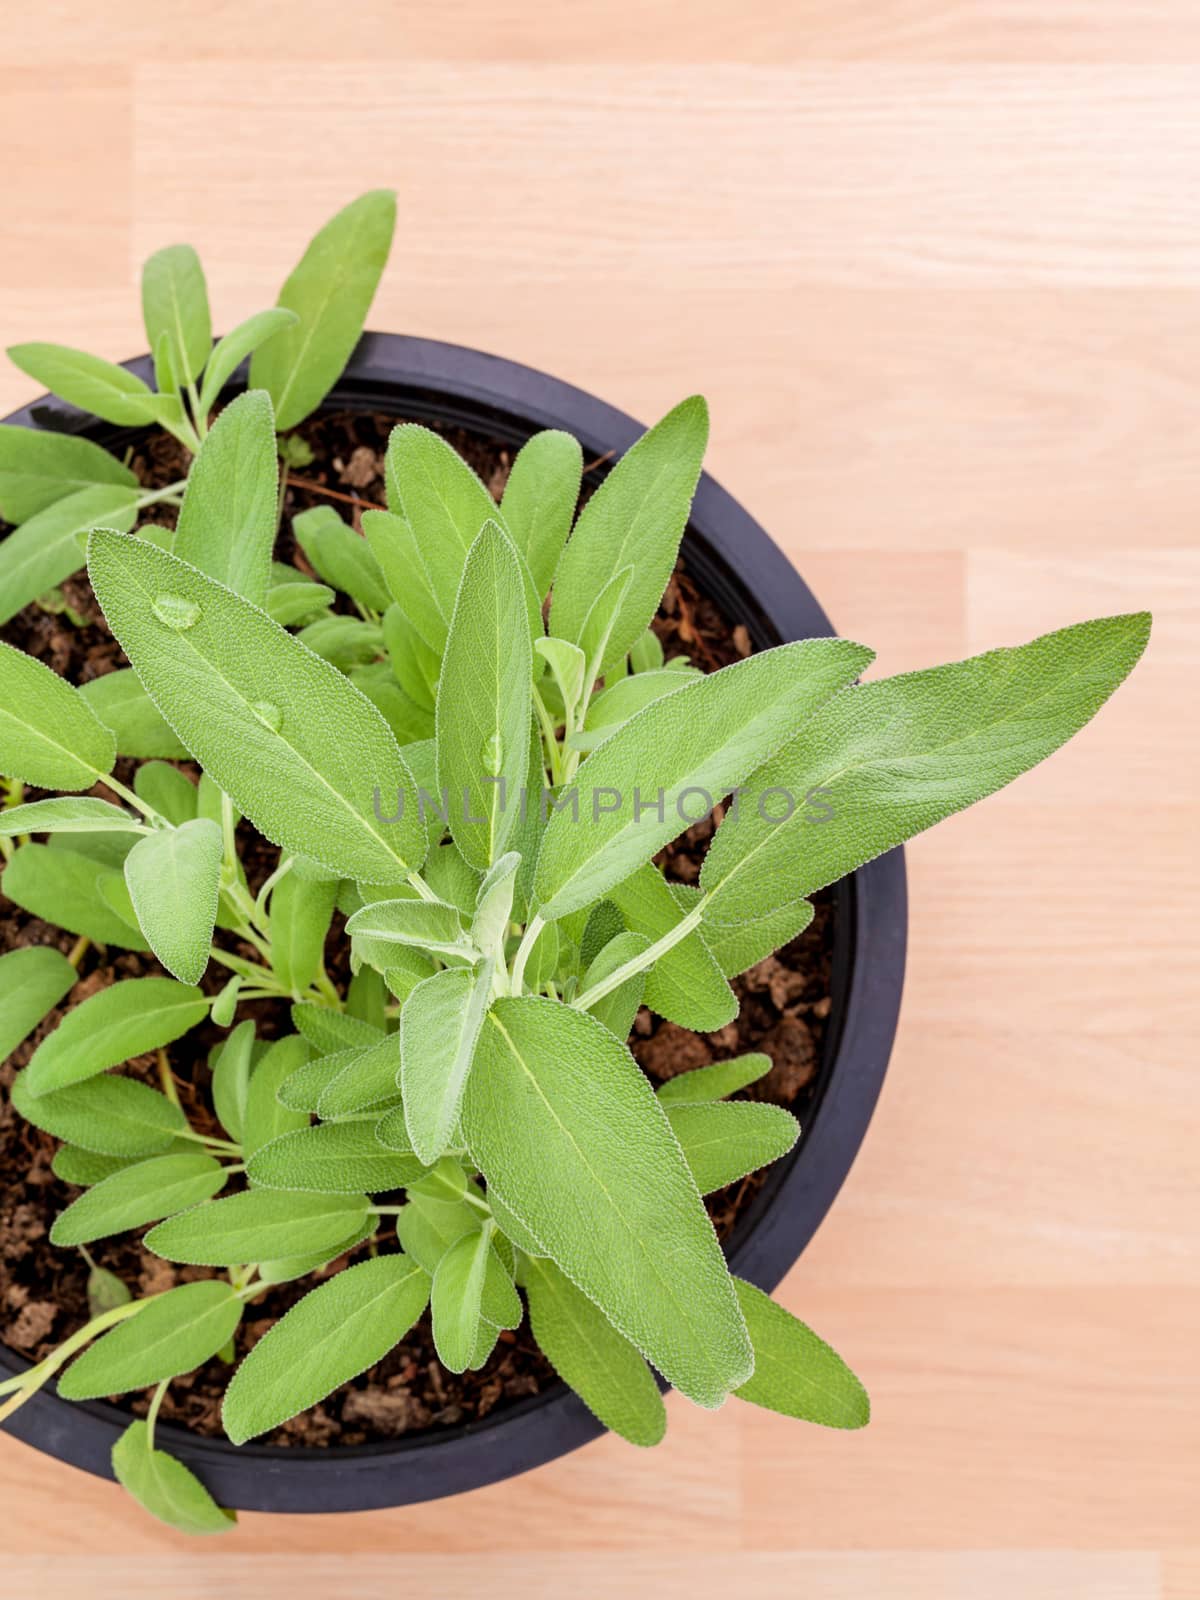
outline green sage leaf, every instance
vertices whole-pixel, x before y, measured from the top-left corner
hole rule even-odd
[[[254,1347],[233,1376],[223,1403],[223,1422],[229,1438],[237,1445],[274,1427],[311,1406],[382,1359],[409,1331],[429,1301],[430,1276],[400,1253],[378,1257],[348,1268],[312,1291],[287,1312]]]
[[[271,338],[299,322],[296,312],[276,307],[252,315],[224,336],[213,349],[208,359],[200,392],[199,412],[206,416],[240,363]]]
[[[62,1398],[84,1400],[141,1389],[197,1368],[227,1344],[241,1320],[242,1304],[227,1281],[210,1280],[178,1286],[148,1300],[138,1312],[103,1335],[69,1366],[57,1385]]]
[[[400,1071],[405,1120],[415,1153],[424,1165],[432,1166],[448,1147],[456,1127],[463,1096],[491,991],[495,963],[488,959],[475,971],[464,968],[446,968],[417,984],[405,1002],[400,1015]]]
[[[153,760],[140,765],[134,775],[134,787],[138,796],[174,826],[178,827],[197,818],[199,806],[199,793],[196,785],[178,768],[162,760]],[[213,821],[217,820],[210,817],[204,820]],[[129,854],[127,850],[121,864]]]
[[[247,1088],[241,1137],[244,1159],[248,1161],[263,1147],[282,1134],[307,1126],[308,1114],[303,1111],[290,1110],[279,1102],[278,1093],[283,1083],[310,1059],[312,1047],[300,1035],[289,1035],[272,1043],[251,1074]]]
[[[161,338],[166,340],[171,368],[178,385],[195,380],[203,369],[212,348],[212,331],[206,280],[199,257],[191,245],[181,244],[160,249],[148,258],[143,267],[141,288],[144,323],[150,350],[157,350]]]
[[[167,1525],[189,1535],[204,1535],[227,1531],[237,1523],[236,1513],[219,1507],[204,1486],[188,1468],[167,1453],[152,1447],[147,1423],[140,1420],[131,1424],[112,1448],[113,1471],[119,1483],[145,1510]]]
[[[548,1259],[525,1261],[523,1281],[529,1304],[531,1329],[538,1345],[560,1376],[583,1400],[604,1425],[636,1445],[647,1447],[659,1443],[666,1433],[666,1409],[654,1377],[638,1350],[614,1328],[597,1306]]]
[[[456,907],[441,902],[412,899],[390,899],[366,904],[346,921],[346,931],[354,940],[371,941],[386,945],[411,946],[436,954],[467,958],[475,953]]]
[[[701,1194],[711,1193],[782,1157],[795,1143],[801,1130],[792,1114],[774,1105],[740,1102],[729,1104],[716,1101],[690,1103],[667,1101],[667,1116]]]
[[[167,978],[148,977],[121,981],[101,989],[70,1010],[54,1032],[39,1044],[25,1072],[27,1092],[40,1097],[93,1076],[134,1057],[173,1042],[208,1015],[209,1001],[198,989]]]
[[[54,1174],[65,1182],[89,1188],[115,1173],[126,1169],[142,1158],[101,1155],[70,1144],[62,1144],[56,1151],[51,1163]],[[177,1142],[180,1150],[192,1153],[197,1147],[182,1139]]]
[[[381,715],[346,679],[250,604],[170,555],[120,535],[94,534],[89,571],[106,616],[155,702],[197,760],[259,830],[276,843],[347,876],[383,880],[419,865],[425,848],[412,777]],[[399,792],[405,800],[399,820],[385,825],[376,820],[375,797],[382,793],[386,809]]]
[[[191,468],[171,549],[174,555],[235,591],[256,606],[265,605],[271,578],[271,557],[276,535],[278,487],[278,468],[273,413],[267,395],[253,391],[240,396],[224,409],[203,442]]]
[[[520,1302],[492,1244],[491,1227],[462,1236],[442,1257],[433,1276],[431,1299],[433,1333],[439,1359],[449,1371],[462,1372],[472,1365],[479,1339],[481,1319],[499,1326],[517,1326],[522,1314]],[[501,1313],[502,1321],[486,1315],[489,1309]]]
[[[253,1021],[247,1020],[238,1025],[212,1053],[210,1059],[213,1104],[220,1122],[230,1139],[240,1142],[243,1132],[250,1085],[255,1059],[256,1031]]]
[[[96,1183],[62,1212],[51,1228],[50,1239],[57,1247],[84,1244],[160,1220],[215,1196],[226,1182],[223,1168],[211,1157],[199,1150],[194,1154],[166,1154],[127,1166]]]
[[[574,437],[558,430],[548,430],[532,436],[520,450],[514,462],[504,492],[501,509],[506,524],[531,573],[539,596],[547,594],[570,530],[579,498],[583,464],[581,447]]]
[[[284,1134],[258,1150],[248,1163],[248,1177],[262,1189],[333,1195],[376,1194],[403,1187],[425,1169],[419,1157],[384,1147],[376,1138],[371,1119],[324,1123]]]
[[[137,516],[138,490],[121,484],[98,484],[69,493],[36,513],[0,543],[0,625],[8,622],[24,607],[80,570],[85,562],[80,539],[98,525],[125,533],[134,526]],[[21,429],[30,439],[38,436]]]
[[[17,367],[73,406],[121,426],[142,426],[158,421],[175,421],[181,414],[177,397],[153,392],[144,381],[123,367],[84,351],[51,343],[33,342],[9,347],[7,354]]]
[[[265,1284],[277,1284],[296,1280],[328,1266],[374,1236],[377,1231],[378,1218],[371,1214],[358,1229],[335,1247],[327,1247],[317,1252],[259,1263],[259,1281]]]
[[[117,755],[138,758],[187,759],[188,752],[152,702],[131,669],[118,669],[81,685],[79,693],[95,715],[115,735]]]
[[[307,988],[322,970],[325,941],[333,914],[337,890],[337,881],[316,882],[305,878],[292,869],[276,884],[270,899],[270,936],[272,968],[286,988],[297,994]]]
[[[734,1391],[738,1398],[785,1415],[830,1427],[854,1429],[867,1425],[871,1409],[865,1389],[851,1370],[830,1347],[794,1316],[756,1287],[740,1279],[733,1280],[754,1348],[755,1368],[751,1379]]]
[[[527,768],[527,741],[531,710],[531,649],[525,618],[524,585],[513,546],[495,522],[487,522],[468,554],[448,637],[437,694],[437,731],[438,783],[451,794],[450,828],[456,844],[471,864],[484,871],[503,853],[518,814],[516,801]]]
[[[812,922],[815,911],[812,902],[799,898],[749,920],[723,924],[706,923],[701,936],[726,977],[738,976],[799,936]]]
[[[121,808],[92,797],[73,797],[32,802],[0,811],[0,836],[13,837],[28,833],[78,833],[127,831],[135,833],[144,832],[143,824]]]
[[[634,575],[601,659],[599,672],[628,651],[652,619],[674,565],[699,477],[708,435],[708,409],[703,397],[693,396],[683,402],[646,433],[621,459],[583,509],[555,573],[550,631],[582,645],[584,623],[593,601],[611,576],[634,562]]]
[[[584,725],[587,732],[584,744],[576,743],[576,747],[593,748],[647,705],[674,692],[701,675],[691,669],[681,670],[664,669],[635,674],[615,680],[589,702]]]
[[[299,1003],[291,1007],[291,1019],[298,1032],[322,1055],[354,1047],[365,1048],[378,1042],[382,1036],[381,1030],[353,1016],[311,1003]]]
[[[319,1116],[326,1121],[387,1107],[399,1100],[400,1042],[398,1034],[389,1034],[374,1045],[354,1053],[353,1057],[322,1089],[316,1107]],[[404,1148],[412,1148],[406,1141]]]
[[[98,718],[81,693],[43,663],[0,640],[0,773],[46,789],[83,790],[111,772],[117,746],[111,732]]]
[[[1087,622],[1043,636],[1024,646],[993,651],[952,664],[863,685],[833,700],[792,740],[746,780],[751,795],[780,789],[798,801],[786,820],[766,821],[784,811],[745,802],[720,826],[702,868],[706,925],[738,923],[811,893],[941,820],[996,791],[1060,747],[1092,717],[1135,665],[1149,637],[1150,617],[1140,613]],[[798,802],[817,792],[822,803],[818,809]]]
[[[172,828],[160,829],[138,840],[125,861],[124,875],[139,925],[162,965],[184,984],[196,984],[208,966],[210,948],[218,910],[219,886],[224,847],[221,827],[207,819],[197,819]]]
[[[37,946],[11,950],[0,957],[0,1061],[4,1060],[65,997],[78,979],[78,973],[60,952],[49,947]]]
[[[697,928],[659,958],[646,976],[644,1002],[653,1010],[677,1024],[697,1032],[715,1032],[738,1015],[738,1001]],[[669,886],[653,863],[646,864],[608,892],[628,927],[654,942],[675,927],[684,915]]]
[[[111,880],[121,883],[120,873],[103,862],[81,852],[32,843],[18,848],[5,868],[0,883],[6,897],[35,916],[95,943],[145,951],[149,948],[138,929],[129,927],[103,896],[102,885]],[[104,836],[71,835],[72,841]]]
[[[647,973],[637,972],[591,1008],[592,1015],[619,1039],[624,1040],[630,1033],[645,991]],[[640,932],[622,931],[606,943],[587,970],[581,986],[585,989],[607,977],[625,963],[649,949],[651,941]]]
[[[330,505],[317,507],[295,516],[292,521],[293,533],[319,578],[364,606],[379,613],[386,611],[391,603],[391,597],[378,562],[365,539],[353,531]]]
[[[463,1125],[469,1147],[489,1185],[562,1270],[678,1388],[702,1405],[715,1406],[752,1371],[751,1351],[719,1245],[666,1116],[628,1050],[593,1018],[549,999],[528,997],[496,1000],[481,1034],[478,1058],[464,1097]]]
[[[412,629],[420,638],[433,661],[440,662],[440,651],[444,647],[454,590],[444,600],[435,589],[414,531],[404,517],[379,510],[368,510],[361,515],[364,536],[384,575],[390,594]],[[460,575],[462,564],[460,560],[456,565]],[[412,687],[402,678],[406,688]]]
[[[257,1188],[205,1203],[156,1225],[144,1238],[145,1247],[168,1260],[190,1264],[226,1267],[310,1252],[338,1245],[365,1220],[368,1202],[364,1194],[293,1193]]]
[[[187,1126],[181,1109],[159,1092],[133,1080],[111,1075],[101,1075],[37,1097],[27,1090],[24,1071],[14,1081],[11,1091],[12,1105],[25,1120],[56,1137],[96,1153],[122,1157],[141,1157],[165,1152]]]
[[[584,760],[568,793],[578,794],[584,823],[577,822],[575,809],[559,807],[548,821],[535,877],[541,915],[549,920],[586,906],[608,892],[739,783],[769,754],[784,744],[824,701],[846,686],[872,657],[865,648],[840,639],[817,639],[781,646],[712,673],[647,706]]]
[[[764,1077],[772,1068],[771,1058],[766,1054],[754,1052],[731,1059],[716,1062],[678,1074],[658,1086],[656,1092],[660,1101],[670,1106],[679,1104],[722,1100]]]
[[[276,333],[252,352],[249,386],[266,390],[272,399],[279,431],[290,429],[312,412],[338,380],[358,341],[390,249],[395,224],[396,198],[391,190],[377,190],[363,195],[337,213],[314,237],[280,291],[278,306],[295,313],[299,321]]]
[[[264,607],[272,620],[284,627],[307,624],[326,614],[328,606],[335,600],[334,591],[323,584],[302,581],[274,584],[268,591]]]
[[[71,494],[100,485],[116,486],[137,492],[139,487],[135,474],[116,457],[87,438],[43,429],[0,424],[0,517],[17,526]]]

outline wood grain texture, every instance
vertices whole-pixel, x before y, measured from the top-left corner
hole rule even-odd
[[[855,1437],[814,1431],[733,1404],[710,1416],[671,1398],[668,1442],[648,1455],[609,1438],[537,1472],[458,1501],[337,1519],[247,1517],[233,1541],[201,1548],[146,1521],[117,1490],[0,1438],[5,1598],[363,1596],[793,1596],[822,1600],[1191,1600],[1198,1592],[1200,1281],[1194,1154],[1200,1119],[1195,685],[1200,651],[1200,11],[1191,0],[745,0],[594,0],[537,9],[506,0],[345,8],[254,0],[192,8],[53,0],[4,14],[1,338],[54,338],[121,359],[141,349],[137,264],[150,249],[187,237],[203,252],[220,329],[268,301],[314,223],[358,189],[387,182],[401,193],[397,250],[371,322],[490,349],[557,373],[648,419],[701,387],[713,406],[712,470],[772,530],[846,633],[875,645],[886,673],[1016,641],[1090,613],[1152,606],[1157,622],[1145,662],[1112,704],[1057,760],[911,848],[911,963],[899,1041],[877,1118],[842,1197],[781,1293],[855,1363],[873,1393],[873,1425]],[[2,367],[0,411],[30,397],[28,379]]]

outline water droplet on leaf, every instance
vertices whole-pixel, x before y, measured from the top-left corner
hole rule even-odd
[[[258,721],[273,732],[278,732],[282,726],[283,716],[280,707],[272,702],[261,701],[252,704],[251,709]]]
[[[199,620],[201,612],[199,604],[182,596],[170,594],[156,596],[152,608],[156,617],[167,626],[177,631],[189,629]]]

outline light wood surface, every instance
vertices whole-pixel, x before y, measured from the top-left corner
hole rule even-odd
[[[237,1536],[202,1548],[151,1525],[115,1489],[0,1439],[4,1595],[60,1597],[507,1596],[795,1596],[816,1600],[1147,1600],[1200,1595],[1200,1248],[1197,1225],[1200,993],[1196,980],[1197,694],[1200,644],[1200,11],[1192,0],[583,0],[542,8],[500,0],[181,6],[12,2],[1,26],[0,340],[53,338],[121,358],[142,348],[135,271],[149,249],[186,237],[203,253],[221,329],[268,301],[312,226],[360,188],[390,183],[402,200],[396,250],[372,325],[452,339],[545,367],[648,419],[699,387],[714,406],[713,471],[783,543],[845,632],[874,644],[888,672],[1023,638],[1096,611],[1152,606],[1157,623],[1146,661],[1102,717],[1050,765],[911,848],[911,966],[894,1064],[868,1141],[838,1204],[781,1293],[846,1353],[872,1389],[874,1422],[857,1437],[820,1433],[744,1408],[702,1415],[672,1397],[669,1442],[647,1455],[608,1438],[550,1467],[459,1501],[338,1519],[245,1517]],[[0,366],[0,415],[31,395],[26,378]]]

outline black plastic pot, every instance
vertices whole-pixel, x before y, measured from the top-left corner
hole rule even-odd
[[[766,1290],[774,1289],[802,1252],[836,1197],[862,1142],[884,1077],[897,1021],[905,964],[906,886],[902,851],[896,849],[836,886],[832,1008],[813,1108],[797,1148],[776,1166],[728,1245],[733,1270]],[[354,1511],[412,1503],[467,1491],[541,1465],[597,1437],[604,1430],[575,1396],[561,1385],[478,1423],[385,1444],[327,1450],[230,1445],[160,1423],[161,1444],[195,1470],[223,1506],[277,1512]],[[518,445],[543,426],[563,428],[579,437],[587,460],[625,451],[643,430],[632,418],[577,388],[512,362],[444,343],[384,334],[367,334],[326,408],[360,408],[414,418],[452,422]],[[757,647],[835,632],[823,610],[781,551],[740,505],[706,474],[700,482],[684,547],[689,572],[726,614],[744,620]],[[59,1459],[111,1479],[110,1448],[128,1422],[128,1415],[105,1403],[69,1403],[44,1390],[6,1425],[18,1438]],[[6,419],[9,423],[83,433],[109,446],[129,436],[46,397]],[[11,1375],[27,1364],[0,1343],[0,1375]],[[127,365],[150,379],[149,357]]]

